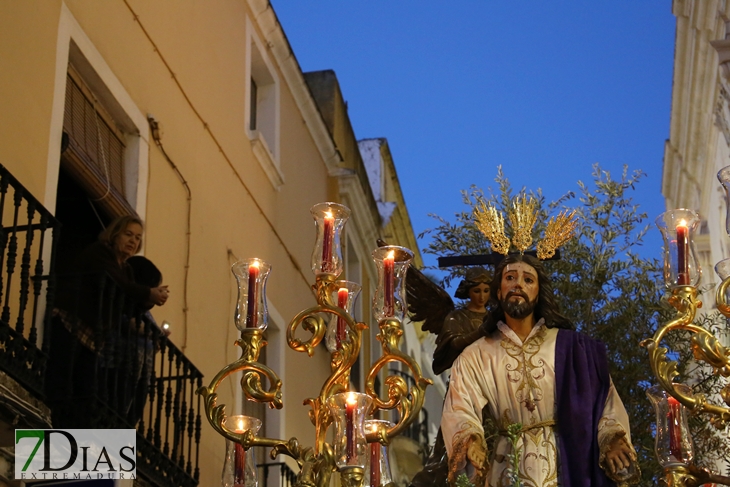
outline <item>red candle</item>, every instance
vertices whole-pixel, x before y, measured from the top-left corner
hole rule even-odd
[[[383,262],[384,266],[384,281],[383,285],[384,291],[384,312],[387,317],[392,317],[394,314],[394,251],[390,251],[385,258]]]
[[[234,464],[234,484],[236,487],[245,485],[245,470],[246,452],[242,445],[238,443],[235,443]],[[239,419],[237,422],[237,427],[235,430],[236,433],[243,433],[244,431],[243,421]]]
[[[348,465],[351,462],[356,460],[356,455],[355,420],[355,411],[357,404],[357,396],[353,393],[349,393],[346,402],[346,414],[345,418],[346,422],[346,457]]]
[[[680,221],[676,228],[677,238],[677,250],[678,272],[677,284],[682,285],[687,285],[690,283],[689,272],[689,259],[688,261],[689,250],[688,227],[684,219]]]
[[[379,442],[370,443],[370,487],[380,487],[380,472],[381,446]]]
[[[247,328],[252,328],[257,327],[257,287],[256,285],[259,273],[259,261],[254,261],[249,265],[248,272],[248,284],[247,307],[247,313],[246,324]]]
[[[341,344],[346,338],[346,321],[342,317],[338,316],[337,320],[336,339],[337,348],[340,348]],[[338,308],[346,309],[349,297],[349,293],[347,288],[340,288],[338,291]]]
[[[329,211],[325,213],[323,227],[323,231],[322,264],[322,272],[329,273],[332,269],[332,249],[334,237],[334,218],[331,212]]]
[[[678,461],[683,461],[682,448],[681,414],[681,404],[673,397],[669,396],[667,399],[668,405],[668,415],[669,441],[669,446],[670,454]]]

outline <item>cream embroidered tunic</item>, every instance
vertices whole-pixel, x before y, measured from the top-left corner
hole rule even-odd
[[[441,426],[449,458],[456,460],[467,445],[470,436],[476,434],[483,442],[482,411],[484,407],[501,431],[513,423],[522,423],[524,431],[518,443],[521,449],[519,475],[525,487],[549,487],[558,485],[559,458],[556,435],[552,426],[538,426],[528,430],[531,425],[554,419],[556,410],[554,361],[557,329],[548,329],[540,319],[524,342],[504,323],[497,324],[499,331],[488,337],[480,339],[465,349],[453,365],[450,384],[444,405]],[[599,428],[598,437],[602,459],[609,442],[620,432],[625,431],[630,445],[628,416],[620,398],[611,383]],[[511,486],[507,473],[511,444],[506,436],[500,436],[492,456],[491,468],[487,478],[487,486]]]

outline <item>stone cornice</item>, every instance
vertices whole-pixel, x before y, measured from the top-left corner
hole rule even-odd
[[[258,26],[266,48],[278,67],[301,113],[304,122],[307,126],[314,142],[330,175],[336,170],[341,159],[314,100],[304,79],[301,69],[269,0],[248,0],[247,2],[254,16],[254,24]]]

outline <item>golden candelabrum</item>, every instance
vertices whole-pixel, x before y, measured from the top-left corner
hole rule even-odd
[[[343,270],[340,241],[342,228],[349,215],[349,209],[336,203],[320,203],[312,208],[317,234],[311,266],[316,277],[313,287],[317,305],[299,312],[288,324],[286,338],[290,349],[313,356],[316,347],[324,340],[331,355],[331,373],[322,385],[318,396],[303,401],[310,407],[309,417],[315,428],[314,446],[302,446],[297,438],[283,439],[260,437],[251,430],[233,430],[226,423],[225,405],[217,403],[217,389],[223,380],[231,374],[242,372],[241,385],[247,399],[278,409],[283,407],[281,380],[273,370],[257,361],[265,342],[263,334],[267,321],[265,283],[270,267],[258,258],[234,263],[233,270],[239,284],[239,298],[235,316],[242,337],[235,342],[242,350],[241,358],[219,371],[209,385],[197,391],[204,397],[207,420],[219,434],[247,450],[254,446],[271,447],[271,458],[284,454],[294,459],[299,467],[295,486],[328,487],[333,473],[339,472],[341,484],[347,487],[359,487],[363,484],[367,443],[386,444],[411,424],[423,405],[426,387],[433,382],[422,376],[419,365],[400,351],[399,346],[406,309],[404,285],[405,273],[413,254],[408,249],[392,246],[375,249],[373,256],[378,272],[378,285],[372,307],[380,330],[377,339],[382,343],[382,355],[371,367],[366,377],[364,395],[350,391],[350,371],[359,356],[363,331],[369,327],[364,323],[355,321],[349,312],[359,287],[353,283],[335,280]],[[398,374],[386,377],[387,399],[381,399],[375,388],[376,377],[387,363],[397,362],[409,370],[415,380],[411,388]],[[382,410],[398,410],[399,422],[375,421],[376,427],[365,431],[362,426],[364,419]],[[337,422],[334,445],[327,442],[328,427]],[[311,335],[304,342],[295,336],[300,328]]]
[[[695,466],[693,462],[693,446],[685,414],[709,414],[711,423],[720,430],[730,423],[730,385],[726,385],[721,391],[722,404],[714,404],[703,394],[694,392],[687,386],[673,382],[674,378],[679,375],[677,362],[667,357],[668,349],[660,345],[663,339],[675,329],[692,332],[690,345],[694,358],[711,366],[715,375],[730,377],[730,351],[708,330],[693,323],[698,309],[702,307],[697,288],[701,275],[692,240],[694,230],[698,227],[700,219],[695,211],[684,209],[666,211],[657,218],[657,224],[664,238],[664,280],[671,293],[667,302],[676,310],[676,316],[657,330],[653,337],[642,342],[649,352],[651,367],[660,385],[647,393],[657,409],[656,454],[663,467],[664,483],[669,486],[696,486],[708,483],[730,485],[730,477],[721,476]],[[715,269],[723,281],[716,291],[716,305],[721,314],[730,319],[730,306],[728,302],[728,289],[730,285],[730,258],[717,263]],[[718,173],[718,178],[725,188],[728,199],[727,231],[730,235],[730,165]]]

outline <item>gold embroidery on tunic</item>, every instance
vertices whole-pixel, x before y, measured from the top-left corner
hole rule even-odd
[[[513,395],[529,414],[530,422],[523,427],[522,436],[522,455],[518,474],[524,487],[558,487],[558,455],[555,437],[551,430],[556,420],[539,420],[536,414],[537,404],[544,396],[542,388],[538,382],[546,376],[546,364],[543,358],[538,356],[547,336],[547,328],[542,328],[520,346],[505,337],[499,343],[510,359],[505,367],[508,381],[515,385]],[[507,469],[503,469],[497,482],[499,487],[508,487],[512,485],[507,476]],[[509,409],[505,409],[500,420],[502,429],[513,422]]]
[[[505,337],[501,341],[500,345],[515,363],[507,363],[506,368],[508,381],[519,384],[514,392],[516,399],[532,414],[536,408],[535,402],[543,400],[543,392],[537,381],[546,376],[544,359],[537,357],[548,331],[544,326],[541,329],[520,346]]]

